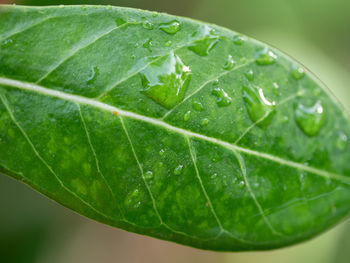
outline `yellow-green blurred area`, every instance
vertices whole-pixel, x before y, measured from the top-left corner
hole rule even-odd
[[[235,262],[284,263],[350,263],[350,220],[346,220],[336,227],[312,240],[292,247],[266,252],[232,253],[218,253],[199,250],[130,233],[100,224],[80,216],[40,195],[27,187],[4,176],[0,176],[0,263],[81,263],[143,262],[162,263],[204,263],[208,262],[221,263]],[[134,7],[190,17],[224,26],[275,46],[298,60],[325,82],[346,108],[350,111],[350,22],[350,0],[344,0],[136,0],[89,0],[85,1],[73,0],[60,1],[50,0],[36,0],[6,1],[0,0],[0,3],[12,3],[30,5],[79,4],[105,4]]]

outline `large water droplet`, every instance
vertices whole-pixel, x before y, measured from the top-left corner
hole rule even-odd
[[[338,132],[338,134],[336,140],[336,145],[338,149],[342,151],[346,150],[348,143],[348,137],[342,132]]]
[[[182,165],[178,165],[174,170],[174,174],[176,175],[180,175],[182,173],[184,166]]]
[[[201,111],[203,110],[203,106],[201,102],[194,100],[192,104],[192,108],[197,111]]]
[[[185,65],[180,58],[172,52],[170,54],[150,65],[144,70],[140,73],[142,81],[143,88],[142,93],[154,100],[157,103],[168,109],[170,109],[182,101],[184,97],[187,90],[190,79],[192,74],[190,68]]]
[[[319,132],[323,125],[325,120],[325,114],[324,109],[321,103],[321,101],[317,101],[313,106],[309,107],[306,106],[300,103],[296,106],[295,111],[295,118],[297,123],[300,128],[306,135],[311,136],[316,136]]]
[[[219,41],[218,37],[210,34],[203,39],[195,41],[193,44],[188,47],[188,49],[200,56],[207,56],[213,49],[218,42]]]
[[[217,103],[219,107],[222,107],[227,106],[231,104],[232,99],[224,90],[224,89],[218,87],[214,87],[212,94],[216,96],[217,98]]]
[[[235,61],[234,61],[232,56],[230,55],[228,55],[227,61],[225,63],[223,67],[225,70],[229,70],[233,68],[235,64]]]
[[[293,66],[292,71],[292,75],[294,79],[298,80],[302,79],[305,75],[306,72],[304,68],[297,66]]]
[[[265,97],[262,89],[258,87],[253,87],[243,86],[243,99],[245,103],[248,113],[251,119],[257,126],[261,128],[265,128],[269,126],[275,113],[274,109],[275,107],[275,101],[270,101]]]
[[[151,48],[153,44],[152,42],[152,38],[148,38],[143,44],[144,49],[145,48],[150,52],[152,52],[152,48]]]
[[[270,50],[266,48],[260,51],[256,54],[256,63],[259,65],[268,65],[273,64],[275,63],[277,59],[277,55]]]
[[[142,19],[142,24],[143,28],[147,29],[148,30],[152,30],[154,27],[153,23],[148,20],[145,18]]]
[[[99,74],[99,72],[98,67],[94,66],[95,67],[92,67],[90,75],[87,80],[87,84],[93,84]]]
[[[171,21],[167,23],[164,23],[160,24],[159,28],[166,33],[170,34],[174,34],[178,32],[181,28],[181,25],[179,21],[175,20]]]

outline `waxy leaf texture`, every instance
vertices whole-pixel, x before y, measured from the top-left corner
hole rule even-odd
[[[44,7],[0,6],[0,173],[20,180],[59,203],[89,218],[126,230],[203,249],[229,251],[270,249],[285,246],[310,238],[327,229],[345,217],[350,212],[350,118],[320,81],[297,62],[275,49],[248,37],[220,27],[180,17],[134,9],[105,6],[66,6]]]

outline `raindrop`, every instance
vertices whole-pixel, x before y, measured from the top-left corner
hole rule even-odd
[[[216,87],[215,87],[211,93],[217,97],[217,101],[216,101],[219,107],[222,107],[227,106],[231,104],[232,99],[222,88]]]
[[[153,45],[152,42],[152,38],[148,38],[143,44],[144,49],[145,48],[150,52],[152,52],[151,46]]]
[[[235,64],[235,62],[232,57],[233,56],[229,55],[226,62],[225,63],[223,67],[225,70],[229,70],[233,68]]]
[[[94,66],[91,70],[91,72],[89,78],[87,80],[87,84],[93,84],[99,74],[99,71],[97,66]]]
[[[251,68],[249,71],[245,73],[246,78],[250,81],[253,81],[254,79],[254,72]]]
[[[211,52],[218,42],[219,40],[217,36],[215,35],[213,35],[212,31],[207,32],[206,30],[206,35],[203,39],[195,41],[193,44],[188,47],[188,49],[200,56],[207,56]],[[204,29],[207,30],[209,30],[209,28]]]
[[[151,171],[147,171],[145,174],[145,178],[146,180],[150,180],[153,179],[153,172]]]
[[[297,124],[302,131],[307,135],[311,137],[317,135],[324,124],[325,118],[325,114],[324,109],[320,101],[318,101],[313,105],[314,106],[308,107],[300,103],[296,106],[295,111],[295,119]]]
[[[233,37],[233,41],[235,45],[242,45],[245,41],[245,40],[244,36],[240,35],[236,35]]]
[[[203,120],[202,118],[201,126],[204,127],[208,125],[209,121],[209,119],[208,118],[204,118]]]
[[[243,86],[243,99],[245,103],[247,110],[251,120],[259,127],[263,129],[270,125],[272,119],[275,114],[275,101],[269,101],[265,96],[262,89],[258,87],[251,87]]]
[[[117,18],[115,21],[117,26],[119,27],[120,26],[126,23],[126,22],[127,21],[122,18]]]
[[[201,111],[203,110],[203,106],[201,102],[195,100],[194,102],[193,100],[192,107],[193,109],[197,111]]]
[[[168,34],[175,34],[181,29],[181,25],[179,21],[175,20],[169,22],[168,23],[164,23],[160,24],[159,28],[163,31]]]
[[[180,57],[171,52],[170,54],[162,58],[150,65],[140,73],[142,82],[143,89],[141,92],[159,104],[168,109],[172,108],[183,100],[192,74],[190,68],[183,63]]]
[[[180,175],[182,173],[183,169],[184,166],[182,165],[178,165],[174,170],[174,174],[176,175]]]
[[[274,64],[276,62],[277,58],[276,54],[274,53],[270,50],[266,48],[255,54],[257,55],[256,59],[256,63],[259,65],[267,65]]]
[[[343,151],[346,150],[348,142],[348,137],[342,132],[338,132],[337,138],[336,141],[336,145],[338,149]]]
[[[148,30],[152,30],[154,27],[153,23],[148,20],[145,18],[142,19],[142,24],[143,28],[147,29]]]
[[[188,121],[189,120],[191,115],[191,111],[187,111],[184,115],[184,121]]]
[[[292,75],[294,79],[298,80],[302,79],[305,75],[306,72],[304,68],[297,66],[293,66],[292,71]]]

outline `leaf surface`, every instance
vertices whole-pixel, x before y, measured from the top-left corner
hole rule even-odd
[[[333,225],[346,216],[350,209],[350,147],[348,141],[350,134],[349,117],[320,81],[296,62],[279,51],[255,40],[220,27],[184,18],[127,8],[95,6],[40,7],[0,6],[0,172],[20,180],[56,201],[89,218],[130,231],[205,249],[230,251],[268,249],[289,245],[312,237]]]

